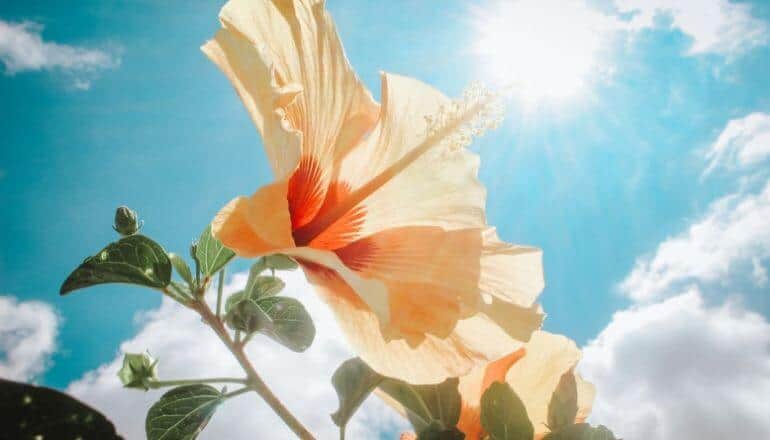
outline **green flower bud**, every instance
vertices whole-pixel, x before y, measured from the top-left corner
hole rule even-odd
[[[136,354],[128,353],[124,355],[123,364],[118,373],[118,376],[125,388],[138,388],[146,390],[151,389],[151,383],[157,381],[157,360],[153,359],[147,352]]]
[[[121,206],[116,209],[113,229],[123,236],[127,236],[135,234],[142,228],[138,218],[137,212],[125,206]]]

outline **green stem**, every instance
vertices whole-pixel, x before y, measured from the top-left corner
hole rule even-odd
[[[176,380],[156,381],[150,382],[150,387],[154,389],[165,387],[174,386],[215,383],[227,383],[248,384],[248,379],[228,378],[221,377],[219,378],[189,379]]]
[[[170,291],[168,286],[159,289],[164,295],[181,304],[187,307],[192,307],[193,298],[187,297],[188,296],[181,297],[175,293]]]
[[[269,388],[256,371],[243,350],[243,346],[238,344],[233,340],[221,321],[212,311],[208,305],[200,298],[195,305],[196,309],[206,323],[208,323],[220,339],[232,353],[246,373],[249,379],[247,388],[256,392],[273,410],[294,433],[302,440],[315,440],[314,436],[305,427],[285,406]]]
[[[196,252],[192,252],[192,257],[194,261],[195,265],[195,284],[196,288],[200,288],[200,277],[201,273],[200,268],[200,263],[198,258],[197,257]]]
[[[254,391],[249,387],[245,387],[238,390],[228,393],[226,393],[223,397],[226,399],[228,399],[247,392]]]
[[[256,333],[257,332],[254,332],[247,334],[240,342],[241,345],[244,346],[247,344]]]
[[[217,297],[216,310],[216,314],[217,318],[221,317],[221,307],[222,301],[223,289],[225,274],[225,270],[224,266],[219,273],[218,288]]]

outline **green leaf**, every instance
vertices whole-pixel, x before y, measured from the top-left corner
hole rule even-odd
[[[193,286],[193,276],[189,267],[182,257],[177,254],[173,253],[168,253],[169,259],[174,268],[181,277],[186,281],[189,286]]]
[[[2,425],[0,437],[4,438],[24,440],[43,439],[86,439],[121,440],[120,436],[116,433],[114,425],[101,413],[77,400],[56,390],[0,379],[0,410]]]
[[[248,334],[258,331],[266,326],[270,324],[271,318],[265,313],[257,302],[250,299],[244,299],[229,305],[225,315],[225,321],[230,328],[244,332]]]
[[[225,304],[224,309],[226,314],[239,302],[248,299],[245,293],[246,292],[242,290],[232,294],[225,300]]]
[[[573,370],[574,369],[570,369],[562,375],[549,403],[548,408],[547,422],[550,429],[555,431],[565,426],[574,424],[578,412],[577,391],[577,387]]]
[[[459,419],[461,408],[461,397],[458,388],[459,379],[455,378],[450,378],[439,384],[427,385],[418,385],[414,387],[426,405],[435,420],[439,421],[446,427],[451,427],[456,425]]]
[[[491,440],[532,440],[535,433],[523,403],[507,383],[495,382],[485,391],[481,399],[481,423]]]
[[[415,386],[402,381],[380,375],[359,358],[346,360],[335,372],[332,379],[339,400],[339,408],[332,416],[333,420],[342,430],[360,405],[369,395],[377,387],[404,408],[407,416],[417,432],[429,439],[461,439],[453,429],[459,418],[461,400],[457,387],[459,381],[455,378],[446,380],[440,384]]]
[[[271,320],[271,323],[262,328],[261,332],[290,349],[297,352],[303,352],[312,344],[315,334],[315,328],[311,317],[302,304],[294,298],[276,296],[260,298],[257,302],[259,306]]]
[[[413,386],[402,381],[390,378],[384,378],[379,386],[380,389],[403,406],[406,411],[408,418],[414,427],[416,432],[421,432],[429,427],[434,418],[421,396]]]
[[[178,302],[185,304],[190,303],[193,299],[192,293],[189,286],[186,284],[179,283],[174,281],[171,281],[166,289],[168,295]]]
[[[332,377],[332,383],[338,396],[339,402],[339,407],[337,411],[331,415],[333,422],[344,431],[346,425],[355,412],[371,393],[380,383],[384,378],[373,370],[359,358],[353,358],[342,363],[337,369]]]
[[[548,433],[544,438],[544,440],[618,440],[609,429],[602,425],[597,427],[593,427],[585,423],[581,423],[564,426],[560,430]]]
[[[216,389],[208,385],[197,384],[178,387],[167,392],[148,411],[145,425],[147,440],[194,440],[206,425],[223,399],[223,394]]]
[[[258,276],[252,277],[250,276],[244,291],[247,297],[250,299],[256,300],[263,297],[267,297],[276,295],[282,291],[286,284],[279,278],[271,276]]]
[[[199,238],[196,251],[196,255],[200,265],[200,269],[204,276],[209,277],[217,272],[235,257],[235,253],[226,247],[218,240],[211,235],[211,227],[209,224]]]
[[[63,295],[75,290],[105,283],[129,283],[159,289],[165,288],[169,284],[171,277],[171,263],[164,249],[154,241],[145,236],[137,234],[125,237],[109,245],[93,256],[89,257],[77,268],[70,274],[61,287],[60,292]]]
[[[295,260],[288,256],[281,254],[274,254],[262,257],[261,261],[265,268],[269,269],[278,270],[293,270],[298,268],[298,264]]]
[[[418,435],[417,440],[465,440],[465,434],[460,431],[454,426],[448,428],[438,421],[434,421]]]

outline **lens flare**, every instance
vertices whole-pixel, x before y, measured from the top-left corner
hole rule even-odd
[[[549,0],[492,1],[484,7],[472,11],[474,28],[477,36],[472,49],[481,62],[482,76],[497,86],[513,86],[515,94],[528,101],[539,101],[543,99],[562,99],[572,97],[584,90],[591,76],[603,71],[598,61],[598,55],[603,43],[611,30],[615,27],[615,20],[590,7],[580,0],[567,1]]]

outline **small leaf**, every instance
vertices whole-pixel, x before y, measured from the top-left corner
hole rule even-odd
[[[193,299],[192,293],[189,286],[186,284],[179,283],[172,280],[166,288],[166,293],[175,300],[183,304],[189,304]]]
[[[461,408],[461,397],[458,388],[459,380],[456,378],[450,378],[439,384],[429,385],[418,385],[414,386],[415,390],[419,393],[428,408],[434,419],[443,423],[443,426],[450,427],[455,426],[459,419]]]
[[[453,426],[448,428],[444,426],[444,424],[436,420],[425,429],[418,435],[417,440],[465,440],[465,434]]]
[[[136,234],[125,237],[109,245],[93,256],[89,257],[77,268],[70,274],[61,287],[60,292],[63,295],[75,290],[105,283],[126,283],[161,289],[169,284],[171,276],[171,263],[164,249],[154,241],[145,236]]]
[[[278,294],[285,287],[285,283],[280,279],[274,276],[261,276],[261,274],[265,269],[265,258],[261,258],[255,262],[250,268],[245,291],[251,299],[257,299],[264,296],[272,296]]]
[[[198,385],[179,386],[167,392],[148,411],[145,425],[147,440],[194,440],[206,425],[223,399],[223,395],[216,389],[208,385]]]
[[[302,304],[294,298],[280,297],[265,297],[256,301],[259,306],[271,320],[271,324],[265,327],[260,331],[293,351],[300,352],[305,351],[313,342],[315,334],[315,329],[312,319]]]
[[[200,269],[204,276],[209,277],[217,272],[235,257],[235,253],[226,247],[218,240],[211,235],[211,227],[209,224],[203,232],[200,237],[197,244],[196,253],[197,258],[200,264]]]
[[[269,269],[278,270],[293,270],[298,268],[298,264],[295,260],[288,256],[281,254],[273,254],[264,257],[263,256],[261,260],[265,268]]]
[[[181,277],[186,281],[189,286],[193,286],[193,278],[191,270],[187,264],[182,257],[177,254],[173,253],[168,253],[169,259],[174,268]]]
[[[383,376],[377,373],[359,358],[353,358],[342,363],[335,372],[332,377],[332,383],[338,396],[339,402],[339,407],[337,411],[331,415],[333,421],[343,431],[347,423],[358,408],[383,379]]]
[[[257,302],[250,299],[245,299],[236,302],[228,307],[225,316],[225,321],[230,328],[244,332],[248,334],[258,331],[270,324],[271,318],[265,313]]]
[[[244,291],[248,298],[255,300],[264,297],[274,296],[281,292],[285,286],[285,283],[279,278],[271,276],[257,276],[253,278],[250,277]]]
[[[413,386],[402,381],[390,378],[384,378],[378,387],[384,392],[403,406],[406,411],[408,418],[417,432],[421,432],[429,427],[434,418],[426,404],[420,395]]]
[[[120,440],[121,438],[116,432],[114,426],[103,414],[73,398],[56,390],[0,379],[0,411],[2,422],[0,438],[15,439],[85,439]]]
[[[610,430],[604,426],[593,427],[585,423],[581,423],[564,426],[560,430],[548,433],[542,440],[618,440]]]
[[[547,424],[550,429],[555,431],[564,426],[574,424],[578,412],[577,393],[577,386],[573,369],[570,369],[562,375],[558,384],[552,395],[548,408]]]
[[[535,433],[523,403],[507,383],[495,382],[485,391],[481,399],[481,423],[491,440],[532,440]]]
[[[245,291],[241,290],[234,293],[229,296],[225,301],[224,310],[226,315],[238,302],[246,299]]]
[[[232,294],[225,300],[225,304],[224,309],[226,314],[239,302],[248,299],[245,293],[246,292],[242,290]]]

